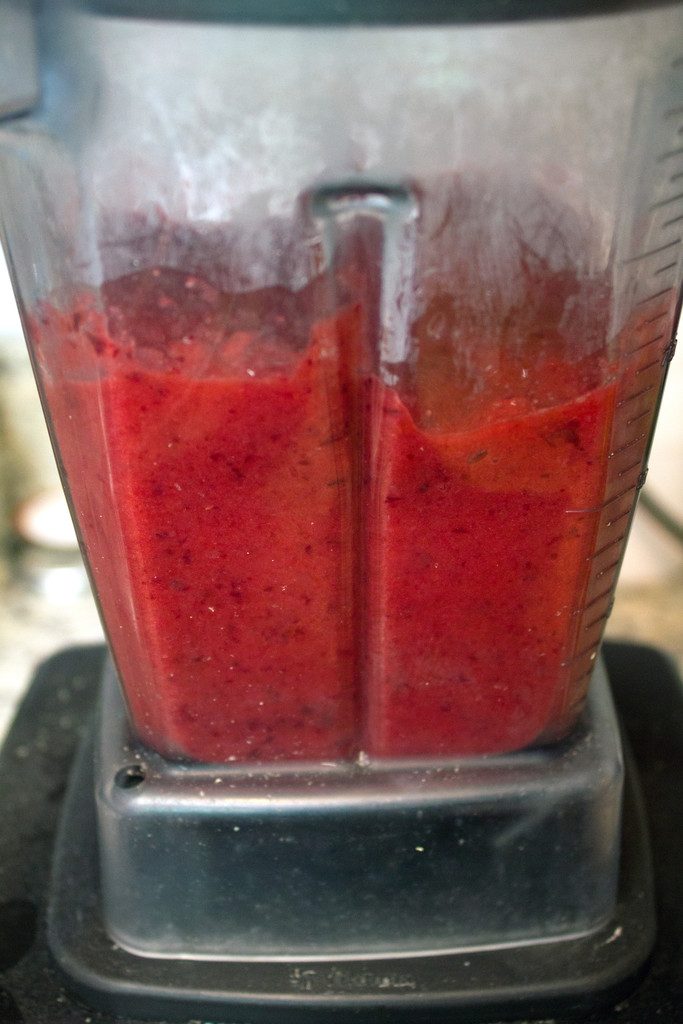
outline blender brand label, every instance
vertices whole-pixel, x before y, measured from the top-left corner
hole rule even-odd
[[[366,969],[361,971],[339,965],[340,966],[322,968],[316,967],[293,967],[290,972],[290,983],[292,988],[298,991],[317,993],[346,991],[347,992],[372,992],[378,991],[388,992],[415,991],[418,987],[417,981],[407,974],[394,972],[388,973],[373,972]]]

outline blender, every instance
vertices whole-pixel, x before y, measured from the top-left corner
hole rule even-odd
[[[111,650],[98,714],[73,775],[55,856],[49,923],[51,950],[78,991],[114,1012],[181,1019],[206,1013],[246,1021],[341,1015],[486,1015],[592,1008],[613,997],[648,956],[653,930],[647,850],[599,650],[648,450],[680,305],[683,204],[683,68],[680,5],[611,4],[609,13],[579,4],[239,3],[138,0],[67,0],[37,7],[5,4],[21,76],[4,78],[0,140],[3,235],[41,397]]]

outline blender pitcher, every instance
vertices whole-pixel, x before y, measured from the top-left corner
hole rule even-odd
[[[160,8],[57,4],[43,15],[44,85],[40,108],[4,131],[5,233],[37,374],[130,713],[141,738],[166,756],[218,762],[489,754],[523,748],[567,733],[583,703],[607,613],[670,344],[679,277],[679,141],[672,67],[662,72],[662,54],[673,39],[671,10],[637,16],[500,26],[300,26],[178,20]]]
[[[139,954],[191,957],[314,955],[358,955],[351,918],[338,942],[268,937],[256,923],[232,944],[191,916],[172,926],[169,891],[131,934],[132,896],[122,892],[121,869],[143,840],[127,836],[127,853],[113,854],[132,819],[119,805],[150,786],[149,768],[182,789],[188,779],[245,780],[290,807],[297,785],[349,808],[378,808],[382,786],[409,794],[417,779],[469,777],[481,801],[494,791],[509,810],[528,785],[548,786],[560,807],[567,750],[585,739],[586,701],[647,454],[673,337],[680,290],[683,213],[683,68],[680,5],[593,14],[582,5],[448,4],[249,4],[82,0],[41,6],[36,23],[40,68],[35,103],[6,89],[0,108],[16,115],[0,131],[3,232],[35,371],[127,709],[127,720],[111,688],[99,759],[111,767],[117,741],[142,753],[98,793],[105,896],[116,941]],[[520,911],[455,928],[428,923],[423,937],[397,919],[380,937],[381,902],[359,945],[374,955],[591,932],[608,920],[617,881],[621,760],[609,699],[601,692],[587,718],[603,746],[581,777],[586,872],[572,889],[574,903],[553,916],[554,882],[540,901],[498,879],[500,900],[517,898]],[[160,796],[150,812],[161,831],[170,824]],[[212,867],[203,900],[219,885]]]

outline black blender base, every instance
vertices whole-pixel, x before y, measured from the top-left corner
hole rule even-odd
[[[659,940],[649,966],[645,968],[653,933],[649,862],[632,767],[628,772],[623,861],[619,902],[615,918],[599,937],[431,959],[418,965],[412,960],[345,962],[310,974],[311,965],[265,964],[255,980],[252,964],[174,962],[137,958],[113,946],[104,934],[99,916],[91,804],[81,797],[83,781],[72,784],[66,813],[71,819],[58,858],[67,897],[52,908],[53,947],[68,977],[68,989],[47,950],[45,931],[46,897],[54,834],[70,764],[95,700],[103,650],[79,649],[58,655],[40,669],[0,757],[0,1021],[34,1024],[109,1024],[117,1013],[121,1024],[137,1019],[243,1022],[368,1021],[493,1021],[552,1016],[556,1020],[583,1018],[601,1024],[638,1024],[678,1021],[683,1003],[683,889],[680,884],[683,820],[679,782],[683,765],[683,689],[669,661],[647,648],[616,645],[605,650],[616,701],[634,750],[654,837],[654,864],[659,903]],[[87,773],[87,752],[82,749],[77,772]],[[380,1000],[368,994],[372,987],[385,994]]]
[[[176,1021],[205,1017],[237,1024],[297,1024],[307,1021],[429,1022],[439,1019],[470,1021],[567,1013],[584,1015],[623,996],[650,953],[654,937],[651,870],[644,818],[633,769],[627,775],[619,899],[614,917],[601,930],[586,937],[439,955],[289,962],[174,960],[132,955],[114,944],[105,932],[101,919],[91,743],[86,742],[81,749],[64,805],[64,817],[57,842],[49,926],[50,945],[62,969],[86,1002],[114,1013]]]

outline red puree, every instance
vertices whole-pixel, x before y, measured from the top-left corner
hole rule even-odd
[[[133,716],[142,737],[165,754],[208,760],[330,759],[357,755],[442,755],[510,751],[562,728],[574,640],[595,537],[593,509],[602,501],[615,387],[600,386],[597,366],[546,361],[534,370],[534,388],[518,399],[511,390],[517,370],[501,365],[491,387],[476,393],[440,381],[426,349],[403,399],[375,376],[353,379],[337,353],[353,348],[354,313],[316,325],[293,346],[284,324],[225,331],[225,298],[195,279],[184,279],[189,299],[165,329],[164,289],[178,289],[177,273],[156,270],[110,284],[105,317],[83,302],[66,314],[47,307],[34,328],[53,420],[114,652]],[[277,307],[277,295],[260,294],[265,308]]]
[[[369,527],[375,566],[373,634],[368,693],[370,748],[382,755],[503,752],[519,748],[564,728],[564,704],[569,698],[571,646],[589,570],[596,529],[595,516],[566,511],[594,508],[602,500],[606,451],[613,401],[612,390],[605,387],[559,406],[462,433],[427,434],[418,430],[395,395],[387,395],[381,428],[385,463],[380,516]]]

